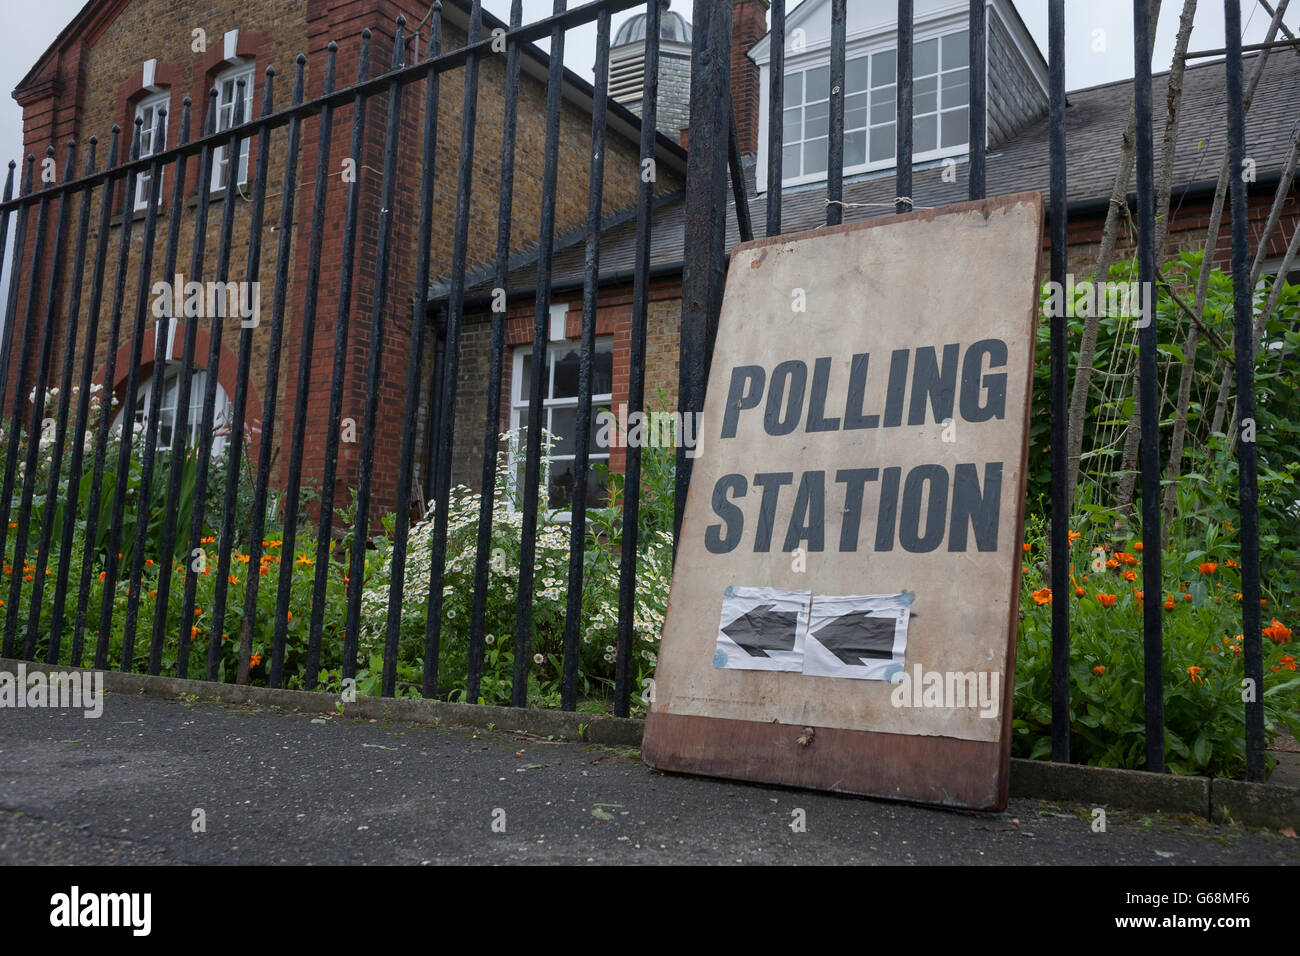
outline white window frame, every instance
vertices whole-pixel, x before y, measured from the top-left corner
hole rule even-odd
[[[140,158],[142,159],[161,151],[166,141],[167,124],[170,116],[170,90],[166,90],[143,97],[136,105],[135,117],[142,120],[140,144]],[[150,185],[150,171],[146,168],[137,175],[134,209],[139,210],[147,208]],[[162,142],[155,142],[157,129],[157,111],[160,106],[166,111],[162,126]],[[162,187],[164,172],[160,171],[159,202],[163,195]]]
[[[251,60],[243,60],[229,67],[217,76],[214,85],[218,91],[216,117],[216,129],[217,133],[229,131],[233,126],[235,99],[238,80],[245,79],[243,126],[253,118],[255,75],[255,63]],[[223,175],[228,164],[225,156],[226,144],[214,148],[210,190],[217,191],[224,189]],[[248,181],[250,147],[251,139],[246,137],[241,141],[237,185],[245,185]]]
[[[189,433],[186,446],[198,446],[207,370],[195,368],[191,380],[190,408],[187,426]],[[182,367],[181,360],[167,360],[163,367],[164,381],[159,412],[163,423],[170,412],[173,429],[176,422],[176,404],[179,397],[179,379]],[[157,374],[157,364],[152,374],[139,384],[137,393],[136,420],[147,427],[152,412],[153,374]],[[214,429],[219,425],[232,407],[223,387],[218,382],[213,410]],[[211,455],[215,458],[220,458],[226,447],[226,437],[213,435]],[[172,445],[170,440],[164,442],[160,431],[157,448],[161,451],[169,451]],[[122,426],[125,412],[124,407],[117,415],[113,423],[114,428]]]
[[[765,193],[767,180],[770,104],[770,62],[761,65],[760,98],[760,144],[756,180],[760,194]],[[849,39],[845,51],[846,64],[865,55],[870,56],[897,49],[896,31],[891,23],[888,29]],[[960,13],[949,14],[916,24],[913,39],[914,47],[928,40],[968,30],[967,14],[964,8]],[[787,50],[784,67],[787,75],[823,67],[829,68],[830,58],[829,43],[797,54]],[[845,176],[888,170],[896,168],[896,155],[874,162],[870,162],[870,92],[868,96],[867,163],[844,167]],[[958,158],[969,154],[969,142],[960,145],[913,153],[913,163],[918,164],[951,157]],[[827,181],[827,173],[823,171],[794,177],[783,175],[783,189]],[[967,79],[966,110],[970,105],[969,63],[966,68]]]
[[[545,428],[552,431],[552,410],[558,409],[578,408],[578,398],[552,398],[555,381],[555,364],[553,357],[582,347],[579,339],[561,339],[551,341],[547,348],[546,374],[547,378],[543,401],[544,413],[546,417]],[[513,357],[509,428],[514,431],[520,428],[523,415],[529,408],[529,396],[523,393],[524,363],[531,361],[532,345],[525,345],[514,348]],[[612,406],[612,393],[592,393],[592,409],[593,421],[600,408]],[[550,508],[549,497],[542,499],[539,495],[539,505],[547,509],[553,520],[568,521],[572,515],[570,511]],[[600,462],[609,463],[610,449],[589,448],[589,466]],[[508,460],[508,473],[514,481],[524,460],[513,454],[513,449]],[[596,351],[613,351],[613,336],[599,336],[596,340]],[[574,461],[575,455],[543,455],[543,461]]]

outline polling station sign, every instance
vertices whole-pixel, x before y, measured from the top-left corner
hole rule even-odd
[[[1043,220],[1041,197],[1032,192],[740,244],[732,253],[676,562],[642,755],[652,767],[976,808],[1005,806],[1039,259]]]

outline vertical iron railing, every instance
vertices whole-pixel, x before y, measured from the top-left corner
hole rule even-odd
[[[550,33],[551,54],[547,91],[547,108],[541,205],[537,292],[534,315],[527,425],[523,508],[511,702],[516,707],[526,706],[527,684],[533,632],[532,610],[541,460],[543,398],[549,336],[549,314],[554,250],[561,102],[562,65],[565,31],[557,24]],[[565,10],[565,0],[555,0],[554,11],[557,15]],[[449,376],[444,393],[450,392],[453,375]],[[453,289],[452,303],[458,299]],[[725,157],[725,148],[719,155]]]
[[[634,634],[639,523],[642,461],[640,443],[634,443],[625,449],[625,489],[622,514],[623,530],[620,558],[615,676],[615,715],[627,716],[630,708],[631,680],[630,666]],[[644,406],[646,342],[647,336],[654,180],[642,174],[638,184],[632,322],[630,339],[628,409],[630,415],[643,412]],[[641,167],[654,160],[659,78],[661,11],[657,2],[648,5],[645,58],[646,69],[641,108],[642,122],[638,155]]]
[[[1066,493],[1067,444],[1063,439],[1067,432],[1067,392],[1069,385],[1066,312],[1063,301],[1050,317],[1050,354],[1051,514],[1051,594],[1064,597],[1070,593],[1065,588],[1069,570],[1068,503]],[[1065,0],[1051,0],[1049,7],[1049,175],[1050,281],[1065,289],[1068,266],[1067,179],[1065,113]],[[1052,654],[1051,676],[1052,760],[1069,763],[1069,601],[1053,600],[1051,632]]]
[[[968,53],[970,102],[969,113],[969,155],[968,198],[972,200],[985,198],[986,178],[986,143],[987,15],[986,0],[970,0],[968,29],[969,47]]]
[[[1246,423],[1255,421],[1253,306],[1245,177],[1245,129],[1240,0],[1225,0],[1225,60],[1230,180],[1233,295],[1233,339],[1236,368],[1238,436],[1249,434]],[[1254,441],[1241,436],[1237,442],[1239,507],[1240,515],[1244,688],[1254,692],[1242,694],[1245,703],[1246,769],[1249,781],[1264,780],[1266,742],[1263,697],[1263,659],[1260,596],[1257,453]]]
[[[1144,294],[1140,297],[1142,314],[1138,323],[1141,450],[1142,534],[1145,541],[1154,543],[1142,552],[1144,580],[1158,582],[1154,598],[1143,602],[1144,676],[1146,702],[1146,770],[1164,770],[1164,733],[1162,608],[1159,598],[1162,579],[1162,549],[1154,544],[1161,541],[1160,459],[1156,311],[1153,295]],[[1140,289],[1155,290],[1155,202],[1152,106],[1150,0],[1135,0],[1133,7],[1134,23],[1134,99],[1136,114],[1137,251]]]
[[[410,500],[417,415],[423,366],[425,322],[423,298],[418,295],[412,321],[411,357],[406,376],[406,398],[396,497],[394,503],[394,544],[385,635],[385,649],[382,692],[390,697],[396,691],[396,664],[399,648],[407,551],[410,522]],[[422,290],[428,287],[440,86],[439,74],[430,70],[427,75],[416,271],[416,290]],[[441,51],[441,3],[435,2],[431,15],[429,38],[426,49],[428,58],[436,57]]]
[[[496,485],[496,459],[499,440],[499,422],[505,342],[505,320],[511,245],[518,110],[518,86],[520,67],[519,43],[512,38],[507,45],[501,157],[501,175],[489,355],[489,372],[480,484],[480,505],[477,529],[473,600],[467,666],[466,699],[472,703],[479,700],[485,631]],[[522,22],[522,0],[512,0],[509,26],[516,31]],[[437,452],[439,462],[450,455],[450,441],[444,444],[439,428]],[[435,395],[438,383],[436,379],[431,390]]]
[[[912,200],[913,170],[913,73],[914,37],[913,0],[898,0],[897,42],[896,117],[896,212],[900,214],[912,211],[914,204]]]

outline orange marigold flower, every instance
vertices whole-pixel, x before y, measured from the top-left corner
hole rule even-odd
[[[98,576],[99,582],[104,582],[106,578],[106,571],[101,571]]]
[[[249,664],[251,668],[257,667],[263,659],[261,654],[257,653],[253,653],[250,657]]]
[[[1082,537],[1081,533],[1074,531],[1068,531],[1068,540],[1071,544],[1078,540]]]
[[[196,617],[202,614],[202,608],[198,607],[195,607],[193,612]]]
[[[297,557],[296,562],[299,565],[311,566],[315,562],[304,554]]]
[[[259,570],[259,574],[263,576],[267,574],[269,570],[268,566],[263,565]]]
[[[1199,573],[1206,576],[1211,575],[1215,572],[1218,566],[1217,562],[1207,562],[1201,564],[1198,569]]]
[[[192,640],[197,638],[201,633],[201,629],[194,625],[191,629],[191,636]]]
[[[1190,679],[1194,682],[1203,683],[1202,668],[1195,665],[1188,667],[1187,671]]]
[[[151,559],[146,559],[145,563],[145,567],[154,566],[155,562]]]
[[[1114,557],[1118,562],[1127,565],[1135,565],[1138,563],[1136,558],[1131,554],[1123,552],[1115,552]]]
[[[1105,666],[1098,665],[1093,668],[1093,673],[1100,675],[1104,674],[1106,670]]]
[[[1292,635],[1292,631],[1274,617],[1271,626],[1264,628],[1262,633],[1271,641],[1276,644],[1288,643],[1291,639]]]
[[[1279,668],[1292,671],[1297,671],[1297,665],[1296,658],[1292,655],[1283,655],[1280,661]]]
[[[236,576],[232,574],[228,578],[229,584],[234,585],[238,585],[238,580]]]
[[[1193,595],[1189,593],[1184,593],[1183,596],[1184,601],[1189,602],[1193,601]]]
[[[1087,594],[1084,588],[1076,585],[1075,589],[1075,593],[1076,597],[1082,598]]]
[[[1022,546],[1023,552],[1028,553],[1031,549],[1031,545],[1028,543],[1024,543]]]
[[[1106,561],[1106,566],[1113,569],[1120,567],[1120,563],[1116,558],[1112,558]]]
[[[1226,559],[1223,564],[1227,567],[1234,568],[1239,567],[1239,563],[1232,559]]]
[[[1035,603],[1040,606],[1046,604],[1051,603],[1052,595],[1050,588],[1045,587],[1033,592],[1032,591],[1031,596]]]
[[[1140,602],[1144,600],[1144,591],[1142,590],[1134,589],[1134,594],[1136,599]]]
[[[1122,576],[1126,581],[1132,582],[1136,580],[1136,572],[1130,569],[1122,572]]]
[[[1108,608],[1114,605],[1117,600],[1117,595],[1099,592],[1096,596],[1099,603],[1104,607]]]
[[[1172,596],[1167,596],[1166,600],[1163,603],[1163,608],[1168,611],[1173,610],[1175,606],[1175,602]]]
[[[1134,551],[1140,554],[1143,550],[1143,543],[1139,541],[1134,543]]]

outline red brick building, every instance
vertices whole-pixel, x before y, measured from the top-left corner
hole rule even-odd
[[[69,141],[76,144],[79,176],[92,134],[99,137],[97,168],[105,166],[112,125],[124,130],[119,147],[124,162],[137,116],[149,130],[166,109],[166,146],[176,145],[184,97],[193,100],[192,139],[199,133],[210,88],[217,90],[217,130],[232,126],[239,81],[244,81],[244,113],[260,114],[266,82],[274,82],[274,110],[288,107],[297,54],[307,54],[305,100],[322,95],[329,43],[338,43],[336,89],[356,83],[362,30],[370,30],[371,77],[389,71],[399,14],[405,17],[406,62],[427,53],[427,34],[413,38],[431,12],[424,0],[262,0],[179,4],[162,0],[92,0],[76,15],[13,91],[24,112],[24,150],[40,159],[52,145],[61,170]],[[305,416],[304,482],[318,484],[324,465],[327,416],[342,263],[343,226],[353,109],[335,110],[325,202],[327,209],[308,395],[296,395],[320,126],[314,118],[304,121],[280,376],[274,441],[286,453],[294,414]],[[415,279],[425,85],[407,86],[402,106],[374,460],[391,464],[399,453],[413,321],[426,321]],[[359,213],[341,418],[363,420],[383,166],[387,95],[368,100],[357,170]],[[240,281],[255,274],[247,254],[259,140],[246,141],[231,184],[229,158],[217,155],[212,181],[200,184],[196,158],[188,165],[176,271],[188,273],[199,189],[209,189],[205,268],[200,280],[213,279],[224,203],[236,202],[229,280]],[[479,80],[467,262],[484,263],[495,256],[505,84],[505,55],[484,57]],[[511,248],[520,252],[536,245],[539,233],[548,57],[530,44],[521,59]],[[281,127],[269,135],[269,167],[258,268],[261,322],[253,329],[245,426],[261,427],[287,131]],[[462,126],[464,69],[441,73],[430,272],[438,282],[450,272]],[[564,72],[556,224],[560,236],[586,222],[592,86],[569,71]],[[634,204],[638,180],[639,121],[622,106],[610,104],[604,201],[610,215]],[[127,391],[147,186],[138,186],[112,386],[120,401]],[[159,339],[150,313],[136,374],[141,394],[161,365],[168,378],[159,414],[185,420],[165,405],[184,347],[183,321]],[[240,321],[227,318],[218,363],[218,414],[236,392]],[[661,137],[656,159],[660,192],[680,190],[686,158],[674,135]],[[443,0],[443,50],[464,47],[469,28],[470,0]],[[71,262],[64,266],[59,315],[74,295],[81,296],[81,329],[90,305],[91,255],[98,239],[97,215],[91,217],[85,278],[80,289],[70,288]],[[164,170],[150,285],[162,276],[173,170]],[[105,291],[94,357],[95,379],[103,380],[108,362],[112,294]],[[125,186],[118,184],[114,198],[106,283],[113,283]],[[396,468],[375,468],[374,500],[387,508],[394,503]],[[345,441],[339,450],[338,483],[353,483],[360,445]],[[42,282],[21,283],[15,353],[29,291],[37,294],[35,316],[43,321]],[[196,373],[206,375],[209,329],[196,336]],[[57,374],[67,336],[55,327],[51,373]],[[429,401],[421,401],[421,445],[426,445]],[[10,374],[5,408],[12,408],[17,370]],[[427,453],[420,449],[416,488],[423,483]],[[485,13],[483,34],[506,25]],[[34,347],[25,379],[30,389],[38,357]],[[142,139],[142,156],[159,147],[147,132]],[[26,262],[32,262],[35,226],[27,234]],[[196,433],[200,409],[191,408],[189,426]],[[161,363],[155,341],[170,343]],[[48,281],[51,256],[45,255],[41,274]],[[96,189],[90,198],[97,212],[102,191]]]

